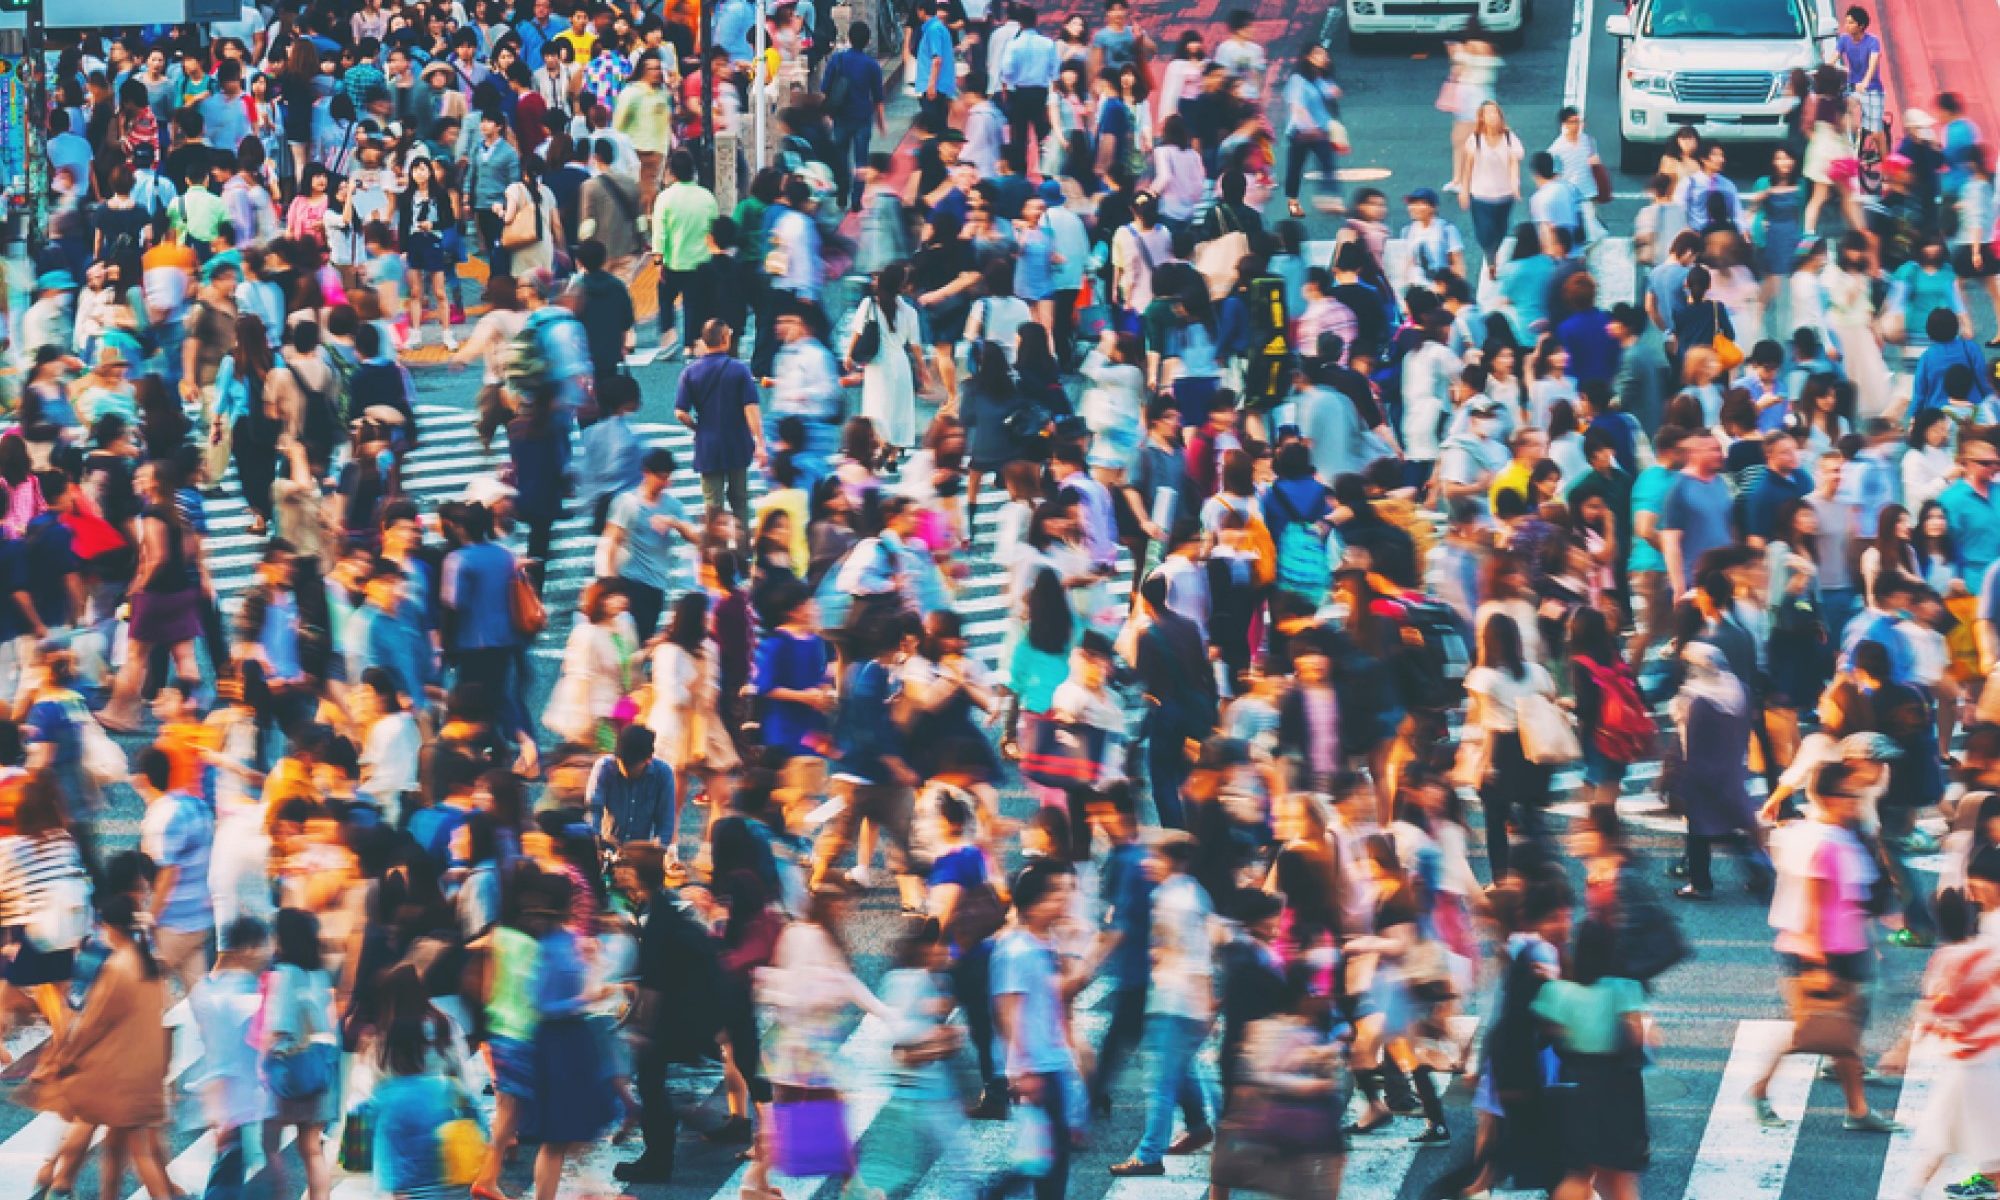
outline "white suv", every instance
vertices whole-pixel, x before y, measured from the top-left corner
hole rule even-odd
[[[1620,40],[1620,170],[1630,173],[1650,172],[1677,128],[1690,125],[1704,137],[1728,141],[1774,143],[1786,137],[1785,117],[1791,104],[1786,85],[1791,69],[1811,70],[1825,59],[1821,46],[1839,33],[1830,0],[1636,0],[1631,12],[1606,18],[1606,32]]]
[[[1347,0],[1350,45],[1358,45],[1372,37],[1396,34],[1436,35],[1463,32],[1476,17],[1481,30],[1496,35],[1503,44],[1517,45],[1532,16],[1533,0]]]

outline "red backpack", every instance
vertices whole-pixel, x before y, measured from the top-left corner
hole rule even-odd
[[[1656,749],[1657,729],[1651,713],[1645,704],[1630,669],[1621,663],[1606,667],[1581,656],[1572,660],[1584,668],[1597,688],[1600,698],[1598,717],[1593,739],[1595,748],[1612,761],[1628,764],[1650,756]]]

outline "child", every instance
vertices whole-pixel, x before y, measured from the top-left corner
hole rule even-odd
[[[247,915],[228,922],[222,930],[220,953],[212,970],[191,989],[188,1004],[205,1051],[201,1061],[205,1070],[195,1082],[202,1096],[204,1120],[214,1137],[215,1154],[207,1182],[207,1195],[240,1194],[245,1178],[244,1129],[262,1125],[264,1158],[272,1162],[280,1156],[282,1127],[270,1120],[276,1113],[275,1102],[262,1082],[251,1030],[261,1005],[260,978],[270,962],[269,932],[263,922]]]

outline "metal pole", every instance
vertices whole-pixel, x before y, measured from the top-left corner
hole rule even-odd
[[[28,109],[23,131],[24,164],[23,171],[24,185],[27,189],[28,243],[30,247],[41,245],[45,239],[48,196],[51,182],[47,173],[46,128],[48,113],[45,54],[45,0],[29,0],[26,12],[26,50],[21,69],[30,73]]]
[[[775,77],[767,78],[767,22],[766,0],[756,0],[757,16],[755,27],[755,60],[752,80],[758,85],[752,92],[755,105],[754,122],[754,139],[756,155],[753,168],[760,171],[766,163],[766,114],[771,90],[775,85]]]
[[[717,86],[710,51],[713,44],[714,12],[716,0],[701,0],[699,8],[699,23],[697,68],[702,72],[703,88],[703,140],[708,168],[707,179],[711,189],[716,185],[716,146],[715,105]]]

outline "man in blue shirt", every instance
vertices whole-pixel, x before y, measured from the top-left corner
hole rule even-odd
[[[833,125],[833,166],[837,190],[851,211],[858,210],[863,193],[854,173],[868,163],[873,129],[887,133],[883,72],[879,64],[868,50],[872,34],[866,22],[856,21],[849,26],[848,46],[830,56],[823,67],[821,90]]]
[[[456,667],[459,684],[470,685],[480,694],[495,700],[509,696],[511,668],[519,638],[512,621],[511,590],[520,568],[512,552],[494,541],[494,516],[484,504],[473,503],[462,508],[458,523],[465,542],[445,558],[439,590],[449,634],[447,643]]]
[[[641,724],[633,724],[620,731],[615,752],[602,756],[594,767],[586,785],[585,806],[591,830],[613,849],[629,842],[654,842],[668,848],[669,855],[676,860],[677,811],[674,774],[667,764],[654,758],[656,739],[653,730]]]
[[[667,488],[678,463],[670,449],[655,446],[642,459],[642,482],[638,488],[615,497],[607,510],[605,532],[607,561],[616,562],[624,555],[618,579],[630,600],[630,611],[641,639],[650,639],[657,628],[669,586],[676,574],[674,536],[690,544],[699,540],[700,531],[686,519],[685,509]]]
[[[179,981],[184,995],[208,972],[208,940],[214,926],[214,909],[209,887],[210,850],[215,834],[214,813],[200,797],[181,791],[168,791],[172,767],[168,754],[156,745],[140,751],[133,781],[147,805],[141,828],[140,848],[157,866],[152,907],[154,948],[161,967]]]
[[[1705,552],[1732,542],[1731,518],[1734,502],[1726,480],[1719,475],[1723,455],[1714,433],[1700,429],[1683,440],[1688,465],[1668,490],[1662,505],[1659,530],[1661,548],[1673,598],[1685,594],[1693,583],[1695,568]]]
[[[520,41],[519,52],[521,60],[532,70],[540,70],[543,63],[544,47],[567,26],[566,22],[556,19],[552,12],[552,0],[534,0],[532,19],[518,23],[516,30]]]
[[[1841,672],[1851,672],[1855,664],[1855,651],[1864,642],[1880,643],[1886,653],[1888,678],[1882,682],[1904,684],[1913,681],[1916,664],[1915,651],[1900,628],[1920,584],[1909,576],[1898,571],[1889,571],[1877,579],[1873,602],[1859,616],[1848,623],[1845,630],[1838,667]]]
[[[715,10],[713,36],[715,45],[728,53],[730,62],[748,62],[754,59],[753,35],[756,17],[755,9],[749,0],[724,0]]]
[[[1139,1043],[1144,1029],[1147,990],[1150,979],[1149,953],[1153,883],[1146,870],[1147,851],[1137,838],[1136,808],[1129,789],[1120,788],[1113,794],[1110,809],[1097,819],[1111,845],[1101,876],[1100,900],[1105,920],[1091,961],[1114,982],[1112,1015],[1099,1048],[1096,1065],[1089,1081],[1089,1095],[1095,1113],[1109,1112],[1111,1084],[1122,1065]]]
[[[832,864],[852,844],[863,820],[873,823],[887,843],[887,860],[905,907],[921,906],[923,896],[920,878],[913,873],[909,848],[909,827],[914,790],[922,780],[908,763],[904,739],[891,711],[899,685],[891,671],[902,647],[901,620],[892,616],[858,622],[848,631],[846,646],[850,660],[835,719],[834,736],[838,754],[832,781],[846,805],[828,824],[815,846],[809,887],[817,891]]]
[[[341,634],[349,680],[359,680],[368,669],[378,667],[387,671],[412,711],[423,712],[428,706],[428,690],[437,680],[435,659],[423,627],[406,612],[405,570],[392,560],[378,559],[371,571],[365,587],[366,602],[351,613]]]
[[[1744,518],[1744,534],[1749,545],[1759,549],[1772,536],[1779,512],[1789,501],[1806,498],[1813,489],[1812,476],[1800,469],[1798,442],[1792,435],[1782,431],[1765,436],[1766,472],[1747,497]]]
[[[1029,863],[1015,878],[1012,895],[1017,923],[998,938],[991,953],[991,985],[996,1055],[1003,1063],[1009,1086],[1020,1102],[1040,1109],[1049,1121],[1051,1161],[1047,1173],[1032,1181],[1035,1200],[1064,1200],[1071,1151],[1065,1080],[1072,1060],[1064,1038],[1063,970],[1051,936],[1055,925],[1069,909],[1075,886],[1074,868],[1062,860],[1044,859]],[[1004,1196],[1025,1180],[1008,1172],[982,1186],[981,1196]]]
[[[948,127],[951,103],[958,93],[955,56],[950,29],[946,22],[949,5],[947,0],[936,0],[924,10],[930,14],[920,28],[913,56],[914,62],[912,76],[921,99],[920,114],[925,128],[938,132]]]
[[[676,417],[694,433],[695,468],[701,478],[705,508],[710,515],[721,510],[726,501],[742,529],[749,529],[748,470],[753,461],[762,464],[766,458],[756,382],[745,364],[729,352],[732,331],[719,320],[710,320],[702,331],[698,357],[683,371],[677,388]]]
[[[1960,578],[1971,588],[1982,584],[1990,567],[2000,559],[2000,490],[1995,487],[1996,474],[2000,474],[2000,438],[1984,432],[1964,436],[1960,448],[1960,460],[1965,476],[1948,486],[1938,499],[1946,514],[1951,538],[1959,554]]]

